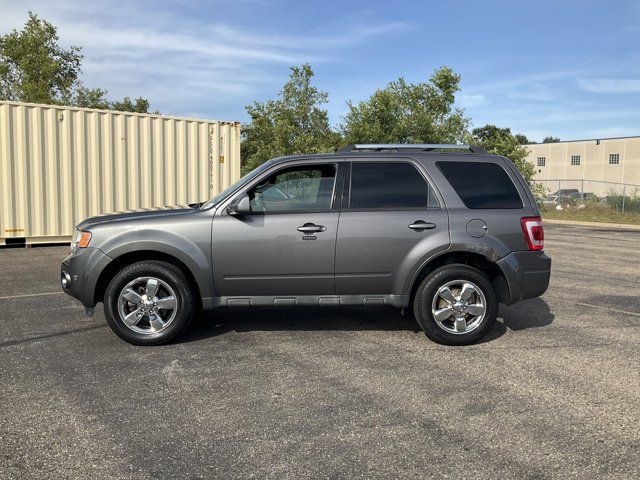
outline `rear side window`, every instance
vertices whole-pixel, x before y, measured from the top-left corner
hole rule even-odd
[[[504,169],[499,165],[493,163],[471,162],[453,162],[441,161],[435,163],[455,190],[467,208],[474,209],[515,209],[523,207],[521,198],[514,184]]]
[[[438,202],[429,185],[415,167],[409,163],[395,162],[384,163],[380,162],[363,163],[356,162],[352,163],[350,197],[350,209],[392,209],[415,208],[439,208]]]

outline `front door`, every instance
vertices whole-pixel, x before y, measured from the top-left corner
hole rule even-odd
[[[335,294],[334,277],[335,246],[339,213],[334,200],[338,167],[337,163],[306,163],[295,166],[284,166],[274,172],[267,173],[239,195],[247,193],[250,199],[251,213],[234,217],[223,211],[215,214],[212,233],[214,279],[217,296],[276,296],[331,295]]]
[[[336,250],[336,294],[342,295],[385,294],[403,294],[403,287],[416,265],[429,255],[447,248],[449,243],[449,232],[448,215],[418,164],[410,159],[395,161],[354,161],[351,166],[350,181],[346,182]]]

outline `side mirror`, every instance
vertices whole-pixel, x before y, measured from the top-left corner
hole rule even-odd
[[[233,202],[227,209],[227,213],[234,216],[247,214],[251,213],[251,208],[249,196],[245,194],[240,197]]]

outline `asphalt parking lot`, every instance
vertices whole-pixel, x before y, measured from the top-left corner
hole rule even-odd
[[[411,320],[390,309],[267,309],[218,312],[200,319],[180,341],[169,346],[146,348],[130,346],[111,333],[99,308],[94,318],[86,319],[79,304],[58,291],[59,263],[66,253],[65,247],[0,250],[0,374],[0,478],[391,478],[640,478],[640,232],[547,225],[546,249],[554,260],[551,286],[544,297],[501,309],[499,322],[485,342],[468,347],[445,347],[430,342]]]

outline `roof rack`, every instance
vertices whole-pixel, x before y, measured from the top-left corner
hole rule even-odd
[[[336,151],[336,153],[346,153],[362,151],[377,151],[392,150],[396,151],[405,150],[421,151],[444,150],[467,150],[473,153],[483,154],[487,152],[483,149],[476,146],[464,144],[349,144]]]

